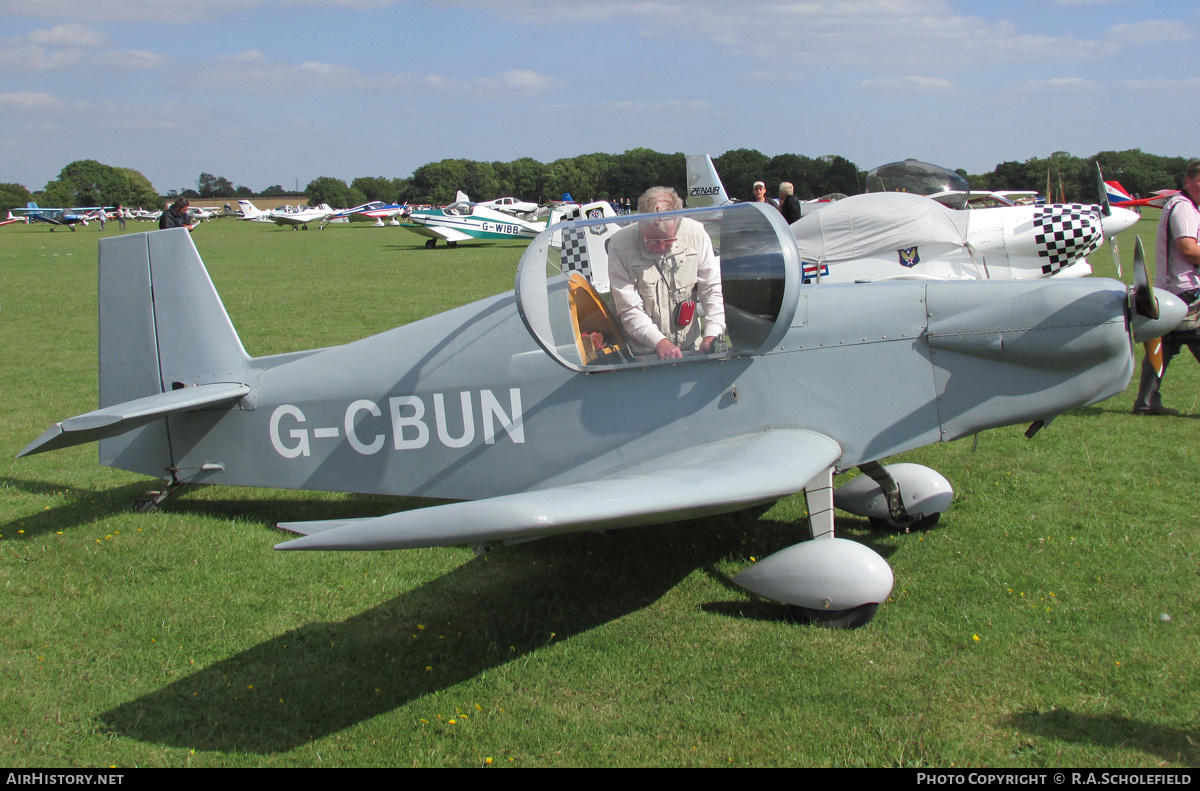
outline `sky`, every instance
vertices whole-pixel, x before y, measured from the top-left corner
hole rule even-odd
[[[543,162],[594,152],[619,153],[636,147],[689,154],[748,148],[768,154],[842,155],[864,169],[910,157],[980,174],[1004,161],[1135,148],[1166,156],[1200,157],[1200,72],[1188,63],[1196,51],[1200,6],[1173,0],[658,0],[242,0],[0,0],[0,180],[40,190],[73,160],[88,159],[141,171],[161,193],[195,187],[203,172],[258,191],[273,185],[302,188],[315,177],[408,177],[420,165],[449,157],[501,162],[528,156]]]

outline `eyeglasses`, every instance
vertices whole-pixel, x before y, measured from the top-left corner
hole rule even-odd
[[[661,238],[644,238],[647,248],[653,251],[657,249],[668,250],[677,241],[677,237]]]

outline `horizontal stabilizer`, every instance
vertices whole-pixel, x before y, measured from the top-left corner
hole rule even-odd
[[[169,391],[122,403],[70,418],[52,426],[19,453],[19,457],[113,437],[167,416],[235,402],[250,392],[250,386],[238,383],[215,383]]]
[[[841,447],[827,436],[803,430],[782,429],[766,431],[678,451],[600,480],[353,520],[283,523],[278,526],[304,536],[275,546],[282,550],[378,550],[487,543],[579,531],[638,526],[728,512],[778,499],[797,492],[841,455]]]

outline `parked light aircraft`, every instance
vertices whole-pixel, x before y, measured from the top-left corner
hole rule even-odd
[[[805,490],[814,538],[782,550],[744,570],[735,580],[756,594],[792,605],[804,617],[850,627],[868,622],[894,585],[885,559],[863,545],[835,536],[833,505],[900,526],[922,523],[947,508],[952,494],[941,475],[918,465],[880,465],[887,455],[1005,425],[1047,421],[1069,409],[1123,392],[1134,365],[1131,342],[1172,328],[1186,312],[1180,299],[1147,286],[1142,263],[1136,289],[1105,279],[987,282],[934,280],[856,284],[802,284],[800,250],[778,211],[750,202],[722,209],[682,210],[645,220],[699,219],[718,241],[728,331],[722,352],[665,362],[633,356],[605,303],[577,273],[564,277],[552,239],[556,230],[630,223],[628,217],[578,221],[542,231],[527,248],[518,267],[515,290],[343,346],[260,357],[247,355],[188,233],[175,229],[108,238],[100,241],[100,410],[58,422],[20,452],[19,456],[100,440],[100,463],[165,479],[156,503],[183,484],[223,484],[450,498],[457,502],[369,518],[281,524],[301,537],[278,544],[279,550],[374,550],[469,544],[486,547],[575,531],[622,528],[756,508]],[[866,473],[833,491],[833,474],[858,466]],[[594,336],[606,336],[610,353],[598,356]]]
[[[214,215],[214,211],[200,207],[190,206],[188,207],[187,214],[190,219],[196,222],[210,220]]]
[[[486,201],[480,201],[475,205],[516,215],[532,215],[538,212],[539,206],[537,203],[522,201],[512,197],[504,197]]]
[[[389,225],[400,226],[399,217],[406,217],[411,210],[406,204],[387,204],[382,201],[373,201],[348,209],[338,211],[331,215],[330,221],[345,219],[351,222],[372,222],[375,227],[383,227],[387,219]]]
[[[1107,196],[1112,206],[1129,208],[1139,206],[1152,206],[1161,209],[1169,199],[1180,192],[1178,190],[1170,189],[1156,190],[1151,197],[1134,199],[1120,183],[1115,181],[1104,181],[1107,191]]]
[[[162,210],[145,210],[139,207],[138,210],[130,212],[128,217],[137,221],[150,222],[158,221],[162,214]]]
[[[51,225],[50,230],[54,231],[58,226],[67,226],[74,232],[76,225],[81,224],[87,226],[89,219],[89,212],[93,212],[102,207],[85,207],[68,209],[39,207],[37,203],[30,201],[25,208],[15,208],[11,211],[22,215],[27,222],[39,222]]]
[[[238,199],[240,219],[250,221],[270,222],[270,212],[258,209],[251,201],[244,199]]]
[[[289,226],[294,230],[308,230],[308,223],[317,223],[319,229],[323,230],[325,226],[334,213],[334,209],[323,203],[315,207],[293,208],[289,206],[281,209],[275,209],[268,213],[268,220],[280,226]]]
[[[455,202],[443,208],[414,209],[409,216],[410,230],[427,237],[425,248],[433,250],[438,239],[444,239],[449,247],[456,247],[460,241],[493,241],[515,239],[532,239],[546,226],[539,222],[530,222],[505,213],[471,202],[463,192],[459,191]]]

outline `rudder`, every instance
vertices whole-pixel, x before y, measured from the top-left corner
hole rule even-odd
[[[102,239],[99,258],[100,406],[104,408],[175,389],[243,378],[250,362],[187,230],[172,229]],[[172,464],[167,420],[160,420],[133,431],[100,441],[100,463],[160,477]]]

